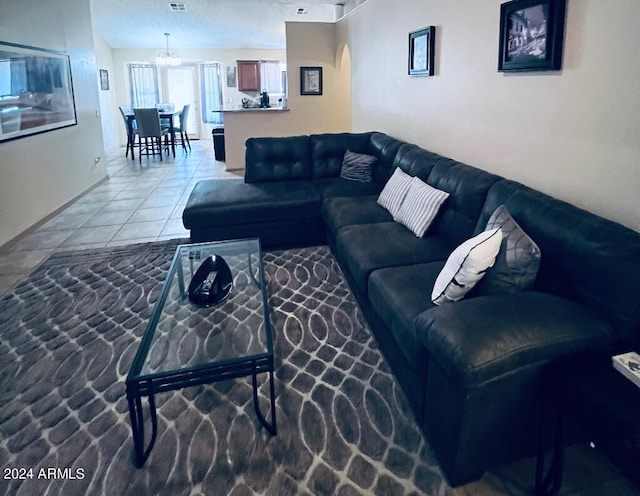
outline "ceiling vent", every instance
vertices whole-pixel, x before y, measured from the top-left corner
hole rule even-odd
[[[186,5],[185,3],[173,2],[169,2],[169,6],[171,11],[186,12],[187,10]]]
[[[297,9],[297,15],[308,15],[310,11],[311,10],[307,7],[301,7]]]

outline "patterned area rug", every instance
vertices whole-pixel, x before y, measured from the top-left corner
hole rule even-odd
[[[176,247],[175,241],[119,248],[54,254],[0,303],[0,468],[0,494],[35,495],[254,495],[451,495],[410,412],[409,406],[382,356],[328,247],[317,247],[264,253],[265,270],[269,288],[276,359],[276,396],[278,435],[270,436],[256,418],[253,408],[250,379],[237,379],[157,395],[159,430],[157,442],[143,468],[136,470],[124,382]],[[268,394],[265,381],[260,391]]]

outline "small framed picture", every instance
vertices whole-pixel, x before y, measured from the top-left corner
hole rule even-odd
[[[101,90],[106,91],[110,89],[109,86],[109,82],[108,71],[104,69],[100,69],[99,71],[100,79],[100,84]]]
[[[434,76],[435,30],[435,26],[430,26],[425,28],[409,33],[409,51],[408,74],[412,76]]]
[[[300,95],[323,95],[322,67],[300,67]]]
[[[500,34],[498,71],[503,72],[560,70],[562,66],[562,56],[565,16],[565,0],[516,0],[501,4],[500,17]]]
[[[236,87],[237,85],[237,68],[234,66],[226,66],[226,83],[227,87]]]

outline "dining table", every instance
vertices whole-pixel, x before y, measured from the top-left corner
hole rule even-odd
[[[183,109],[177,110],[171,110],[167,108],[159,109],[159,117],[161,121],[168,121],[172,154],[175,159],[175,131],[174,118],[181,115]],[[128,122],[128,129],[135,129],[135,115],[133,109],[127,108],[124,112]],[[131,158],[134,159],[133,148],[132,151]]]

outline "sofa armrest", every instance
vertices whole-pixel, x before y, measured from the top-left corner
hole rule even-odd
[[[439,362],[444,371],[461,384],[475,386],[520,369],[544,364],[557,357],[601,348],[618,342],[618,337],[610,324],[594,311],[574,302],[549,294],[534,291],[502,296],[483,296],[431,308],[418,316],[415,322],[417,334],[428,350],[430,358]]]
[[[309,136],[296,136],[294,137],[258,138],[250,138],[246,140],[245,167],[245,182],[250,183],[291,180],[307,180],[312,178],[312,170],[309,140]]]

